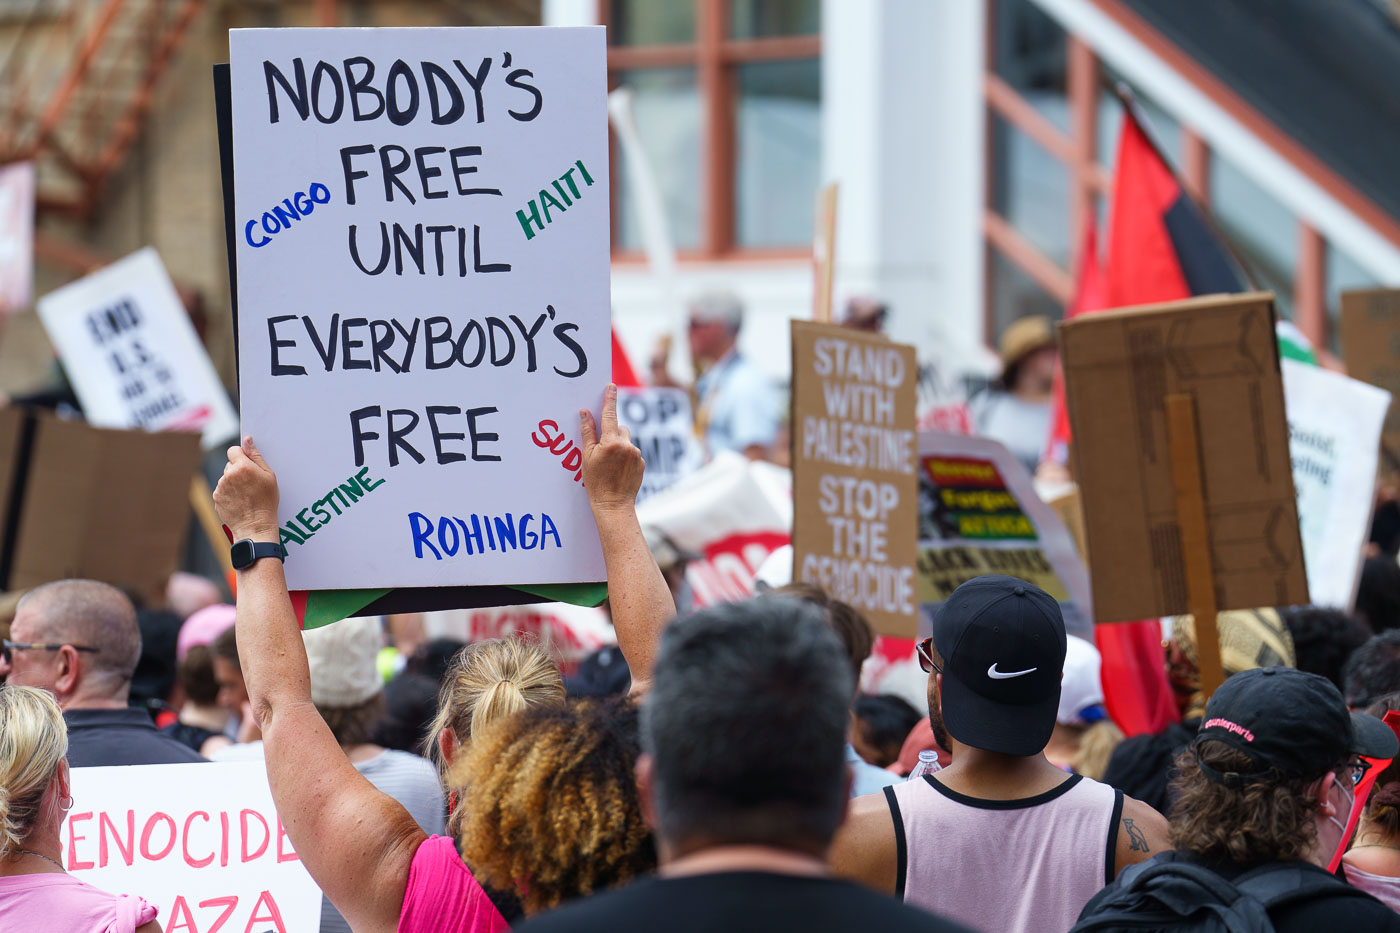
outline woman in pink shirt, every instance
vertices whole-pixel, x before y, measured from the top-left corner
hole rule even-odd
[[[60,835],[64,814],[71,806],[66,727],[59,708],[51,693],[37,688],[0,685],[0,933],[160,933],[155,908],[139,897],[108,894],[67,874],[62,865]],[[36,647],[10,650],[43,650]]]
[[[307,661],[280,560],[263,559],[238,572],[237,641],[250,700],[262,730],[270,787],[287,833],[310,874],[357,933],[493,933],[506,927],[505,920],[459,857],[452,839],[426,836],[399,803],[376,790],[347,760],[311,702]],[[601,541],[610,588],[611,608],[620,650],[631,666],[634,693],[646,689],[661,629],[675,612],[670,593],[640,529],[634,505],[644,469],[641,455],[617,420],[615,386],[605,392],[601,433],[587,412],[580,412],[584,483]],[[236,541],[279,542],[277,479],[248,437],[241,446],[229,449],[229,463],[214,495],[215,505]],[[605,866],[580,865],[580,891],[606,885]],[[443,752],[453,752],[483,725],[472,721],[469,735],[438,736]]]

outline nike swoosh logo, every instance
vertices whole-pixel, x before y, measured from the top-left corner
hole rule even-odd
[[[1010,679],[1034,672],[1038,668],[1034,667],[1024,670],[1012,672],[1005,672],[998,670],[996,662],[988,668],[987,674],[989,678],[999,680]]]

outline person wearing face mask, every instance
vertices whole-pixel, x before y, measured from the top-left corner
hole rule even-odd
[[[1400,915],[1331,874],[1347,842],[1349,819],[1370,764],[1363,759],[1391,760],[1397,753],[1396,735],[1378,718],[1348,711],[1340,691],[1323,676],[1273,666],[1232,675],[1211,697],[1193,744],[1180,756],[1170,819],[1172,849],[1127,870],[1086,905],[1073,931],[1113,930],[1127,927],[1169,930],[1214,929],[1272,929],[1288,933],[1326,929],[1400,932]]]

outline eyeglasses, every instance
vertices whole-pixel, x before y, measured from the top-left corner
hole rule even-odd
[[[942,668],[934,662],[932,654],[933,648],[933,640],[930,636],[916,643],[916,649],[921,669],[926,673],[935,672],[942,674]]]
[[[18,643],[6,638],[0,641],[0,652],[6,661],[10,660],[13,650],[35,650],[58,651],[65,647],[72,647],[75,651],[84,652],[99,653],[99,648],[63,643],[41,644]]]
[[[1362,759],[1358,759],[1350,762],[1342,769],[1351,780],[1351,786],[1354,788],[1360,784],[1370,767],[1370,763]]]

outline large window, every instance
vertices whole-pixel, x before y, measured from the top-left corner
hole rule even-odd
[[[1113,166],[1123,113],[1112,87],[1118,78],[1085,43],[1067,32],[1033,0],[989,0],[989,59],[986,77],[988,180],[984,223],[987,279],[986,338],[992,344],[1007,325],[1025,313],[1060,315],[1071,296],[1084,223],[1091,214],[1098,220],[1101,252],[1107,242]],[[1241,167],[1213,154],[1189,125],[1182,125],[1151,100],[1138,95],[1152,134],[1190,192],[1201,201],[1260,288],[1275,292],[1280,313],[1291,318],[1318,348],[1334,347],[1339,290],[1368,284],[1371,278],[1262,187]]]
[[[603,20],[609,27],[609,85],[629,87],[637,133],[660,192],[671,234],[682,257],[712,259],[751,253],[787,255],[805,252],[812,236],[814,200],[820,177],[820,0],[603,0]],[[614,142],[614,250],[624,255],[642,248],[633,184],[622,148]]]

